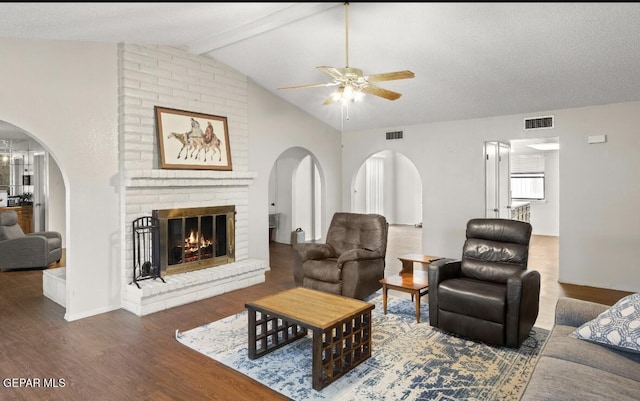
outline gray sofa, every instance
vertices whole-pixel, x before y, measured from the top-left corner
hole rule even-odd
[[[610,306],[564,297],[559,299],[556,308],[555,324],[542,350],[531,378],[521,398],[526,401],[557,400],[604,400],[609,401],[636,400],[640,399],[640,354],[629,351],[624,351],[574,338],[569,335],[583,324],[590,321],[609,308]]]

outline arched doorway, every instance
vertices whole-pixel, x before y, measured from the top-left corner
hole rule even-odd
[[[388,244],[386,258],[385,276],[397,274],[402,267],[397,257],[406,253],[420,253],[422,248],[421,242],[422,234],[422,180],[418,171],[413,162],[401,153],[390,150],[386,150],[375,153],[366,159],[353,177],[351,187],[351,211],[358,213],[377,213],[385,216],[389,224]]]
[[[62,236],[63,258],[62,263],[54,266],[59,267],[64,266],[64,251],[66,247],[66,192],[64,179],[61,170],[45,145],[29,133],[8,122],[0,120],[0,190],[3,200],[0,206],[5,207],[28,207],[31,211],[32,219],[27,228],[23,227],[24,232],[58,231]],[[63,305],[63,295],[53,300]]]
[[[322,224],[324,212],[323,203],[323,178],[322,171],[316,158],[312,153],[302,147],[295,147],[284,151],[274,163],[270,173],[269,186],[270,241],[288,244],[291,243],[291,232],[300,227],[305,233],[305,242],[316,241],[322,237],[323,229]]]
[[[367,158],[353,177],[351,188],[352,192],[351,211],[359,213],[376,213],[384,215],[390,224],[419,225],[422,221],[422,181],[418,171],[413,162],[401,153],[390,150],[384,150],[376,153]]]
[[[30,194],[34,209],[34,219],[33,232],[44,231],[49,229],[61,232],[64,245],[65,225],[65,189],[64,180],[59,167],[44,145],[31,135],[13,124],[0,120],[0,162],[5,166],[9,176],[6,183],[0,182],[0,190],[3,186],[8,193],[8,201],[24,194]]]

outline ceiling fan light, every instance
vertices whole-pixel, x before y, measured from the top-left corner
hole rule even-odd
[[[354,98],[354,91],[352,86],[350,85],[346,85],[343,92],[343,99],[346,99],[350,100]]]
[[[354,102],[359,102],[364,98],[364,94],[362,91],[358,90],[357,89],[354,93]]]
[[[337,91],[331,96],[335,96],[334,101],[338,102],[338,101],[344,104],[355,103],[361,101],[364,96],[364,94],[359,88],[355,88],[351,85],[346,84],[342,89]]]

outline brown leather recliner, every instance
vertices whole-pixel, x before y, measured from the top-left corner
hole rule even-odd
[[[529,223],[504,219],[471,219],[467,225],[462,260],[442,264],[434,263],[429,266],[428,274],[429,282],[429,317],[431,326],[471,339],[495,345],[517,348],[527,337],[537,318],[539,309],[540,275],[537,271],[527,269],[529,246],[532,228]]]
[[[338,212],[334,214],[327,235],[325,244],[312,243],[298,244],[295,247],[293,264],[294,278],[296,285],[358,299],[362,299],[381,288],[380,280],[384,278],[385,260],[387,244],[388,226],[385,217],[377,214],[363,214]]]

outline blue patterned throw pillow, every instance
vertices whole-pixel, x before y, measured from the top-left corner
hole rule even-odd
[[[597,317],[576,329],[570,336],[576,338],[585,340],[628,351],[640,353],[640,293],[636,293],[623,298]]]

